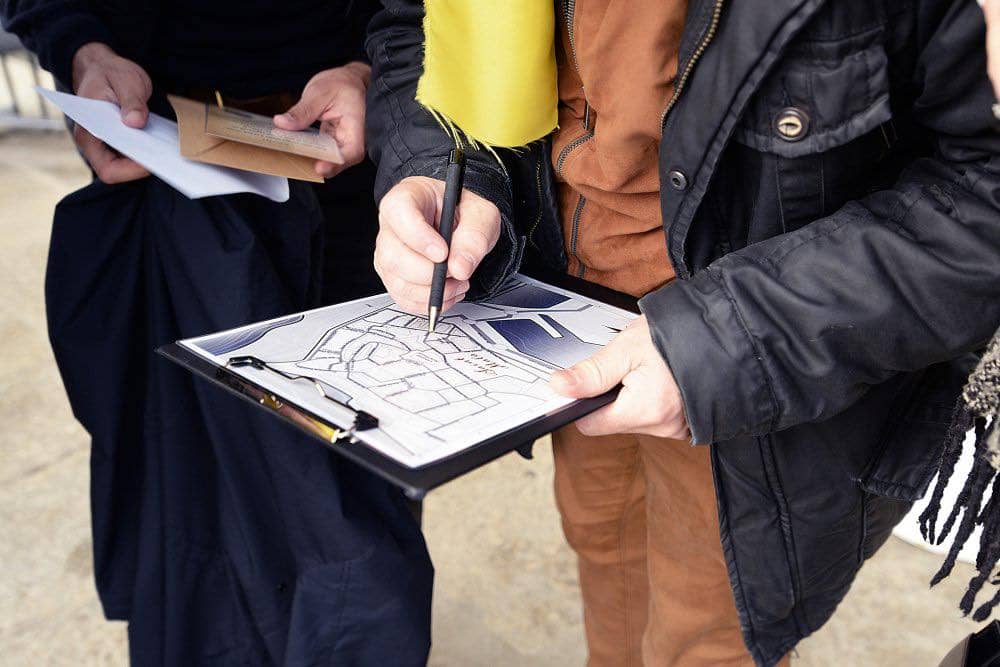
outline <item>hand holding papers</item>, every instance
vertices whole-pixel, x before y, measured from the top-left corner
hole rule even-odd
[[[337,142],[332,136],[312,127],[297,131],[287,130],[276,127],[272,118],[228,107],[207,105],[206,134],[238,142],[339,164],[344,162]]]
[[[245,192],[257,194],[278,202],[287,201],[289,194],[287,179],[225,167],[193,162],[182,157],[179,151],[179,139],[177,125],[173,122],[155,114],[150,113],[146,126],[141,129],[131,128],[122,123],[118,106],[108,102],[83,98],[73,95],[40,89],[40,93],[81,126],[116,150],[132,159],[185,195],[192,198]]]
[[[266,142],[259,136],[256,144],[215,136],[208,129],[213,126],[218,132],[232,130],[231,126],[216,120],[214,125],[211,120],[213,112],[219,112],[217,105],[170,95],[168,99],[177,117],[181,156],[192,160],[271,175],[315,182],[323,182],[323,178],[316,173],[313,166],[314,160],[308,157],[283,151],[281,142]],[[267,124],[271,125],[272,120],[264,118]],[[287,131],[277,130],[289,134],[294,134]],[[263,130],[258,130],[258,134],[263,134]]]

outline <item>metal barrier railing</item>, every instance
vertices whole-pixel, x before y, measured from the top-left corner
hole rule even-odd
[[[5,108],[0,108],[0,128],[51,130],[59,130],[65,127],[61,116],[53,115],[47,102],[33,88],[42,85],[41,71],[36,58],[22,46],[16,36],[0,30],[0,67],[10,104]],[[17,77],[11,67],[11,59],[21,59],[30,71],[30,85],[24,85],[22,78]],[[37,101],[35,114],[29,112],[22,103],[22,95],[32,95]]]

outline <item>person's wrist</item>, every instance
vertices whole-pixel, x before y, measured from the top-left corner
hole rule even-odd
[[[72,85],[75,93],[87,70],[111,57],[115,57],[115,52],[107,45],[101,42],[88,42],[79,48],[74,55],[72,62]]]

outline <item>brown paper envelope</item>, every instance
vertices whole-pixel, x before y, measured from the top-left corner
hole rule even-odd
[[[284,153],[303,156],[336,164],[343,164],[344,160],[338,144],[333,137],[313,127],[298,131],[288,131],[275,128],[272,117],[241,110],[235,107],[227,107],[223,108],[210,103],[206,109],[205,133],[215,137],[269,149]]]
[[[260,173],[314,182],[323,182],[323,178],[314,171],[315,160],[274,150],[231,141],[205,134],[206,103],[168,94],[168,99],[175,112],[177,120],[181,155],[192,160]]]

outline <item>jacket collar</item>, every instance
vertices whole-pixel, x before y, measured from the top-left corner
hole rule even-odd
[[[677,276],[683,279],[691,276],[684,252],[686,238],[694,215],[705,194],[720,157],[748,101],[790,41],[823,5],[824,0],[773,0],[763,3],[728,0],[696,0],[690,4],[680,51],[679,77],[691,65],[691,70],[674,106],[666,117],[660,148],[661,208],[670,256]],[[687,186],[684,190],[676,190],[667,174],[675,171],[682,173]],[[722,3],[715,33],[706,44],[717,3]]]

